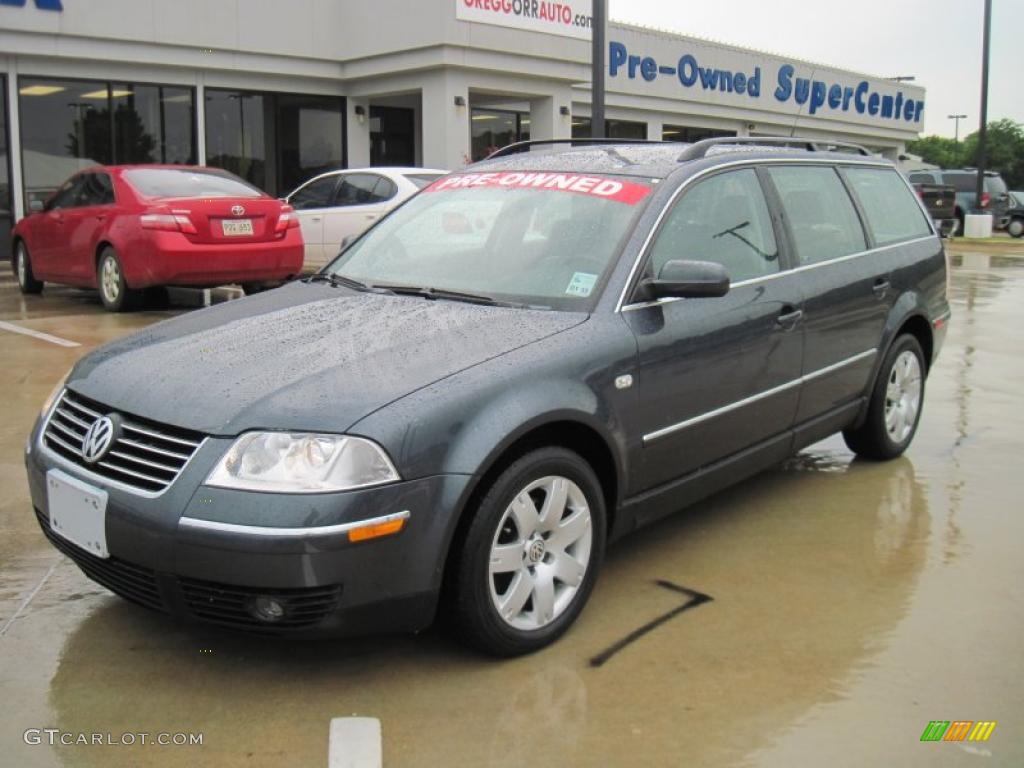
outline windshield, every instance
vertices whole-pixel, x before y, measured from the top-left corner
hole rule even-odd
[[[653,187],[649,181],[630,178],[562,173],[503,172],[454,174],[437,181],[379,223],[324,270],[371,285],[401,285],[465,292],[498,299],[567,310],[587,310],[599,293],[634,220]]]
[[[255,198],[264,196],[262,192],[241,179],[227,172],[193,169],[161,169],[145,168],[124,171],[123,177],[140,195],[152,198],[215,198],[236,197]]]

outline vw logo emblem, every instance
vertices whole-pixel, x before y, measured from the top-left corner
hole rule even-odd
[[[245,208],[241,205],[234,205],[231,209],[231,213],[236,216],[242,216],[245,212]]]
[[[95,463],[105,456],[110,448],[115,436],[115,425],[111,418],[104,416],[93,422],[86,432],[82,440],[82,454],[85,461],[90,464]]]

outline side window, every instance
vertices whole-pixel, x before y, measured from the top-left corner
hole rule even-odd
[[[83,182],[83,176],[75,176],[65,182],[49,200],[45,206],[45,210],[53,210],[70,208],[76,206]]]
[[[363,205],[379,202],[375,194],[375,189],[381,177],[376,174],[367,174],[354,173],[344,175],[338,188],[335,200],[335,205],[340,206]]]
[[[698,183],[684,195],[668,214],[653,246],[648,267],[649,273],[655,277],[668,260],[712,261],[724,265],[732,284],[779,272],[778,251],[768,208],[755,171],[750,168],[718,174]]]
[[[77,198],[77,206],[93,206],[113,204],[115,202],[113,189],[111,180],[108,174],[102,173],[87,173],[81,177],[82,181]]]
[[[392,199],[397,193],[397,185],[391,180],[385,177],[381,176],[373,190],[374,202],[385,202]]]
[[[845,168],[844,171],[866,215],[868,225],[877,246],[929,235],[932,231],[914,195],[895,170],[872,168]]]
[[[330,207],[335,189],[338,180],[336,176],[331,176],[312,181],[301,187],[292,195],[289,202],[295,210],[303,210]]]
[[[862,226],[854,206],[835,169],[828,166],[785,166],[769,168],[768,172],[779,194],[793,237],[799,260],[804,265],[817,263],[863,251],[867,246]]]

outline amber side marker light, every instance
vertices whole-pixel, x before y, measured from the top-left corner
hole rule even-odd
[[[348,533],[348,538],[350,542],[355,543],[388,536],[399,533],[404,527],[408,517],[404,516],[381,523],[352,529]]]

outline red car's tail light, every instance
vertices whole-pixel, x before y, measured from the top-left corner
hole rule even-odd
[[[297,217],[294,213],[294,209],[289,205],[283,205],[275,227],[275,234],[282,234],[288,229],[299,227],[300,223]]]
[[[145,214],[140,217],[143,229],[159,230],[166,231],[176,231],[188,234],[197,234],[197,230],[188,216],[183,214]]]

